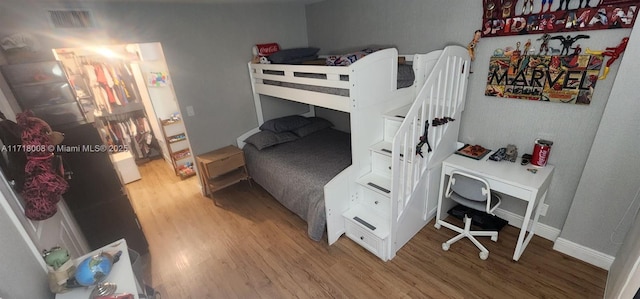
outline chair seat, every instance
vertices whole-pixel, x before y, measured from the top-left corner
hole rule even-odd
[[[450,198],[456,202],[467,207],[480,211],[486,211],[486,201],[480,201],[470,200],[461,196],[454,192],[452,192]],[[496,205],[500,203],[500,196],[492,192],[491,193],[491,203],[490,210],[492,210]]]

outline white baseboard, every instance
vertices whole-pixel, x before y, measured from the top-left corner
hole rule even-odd
[[[584,246],[559,237],[561,230],[539,222],[538,223],[535,230],[535,234],[543,238],[553,241],[554,243],[553,249],[557,251],[565,254],[608,271],[614,261],[615,257],[605,254]],[[509,222],[508,224],[518,228],[522,227],[524,216],[501,209],[495,209],[495,215]],[[435,215],[435,210],[433,210],[427,215],[431,216],[426,219],[432,219]]]
[[[524,216],[514,213],[499,208],[495,210],[495,215],[509,222],[509,226],[510,225],[520,228],[522,227]],[[560,231],[559,229],[538,222],[534,234],[549,240],[554,241],[559,237]]]
[[[575,243],[563,238],[557,238],[554,244],[553,249],[593,265],[599,267],[608,271],[610,268],[615,258],[615,257],[597,251],[579,244]]]
[[[554,241],[553,249],[560,252],[603,269],[608,270],[613,262],[614,257],[597,251],[584,246],[559,237],[561,231],[559,229],[540,223],[538,223],[536,227],[535,234],[549,240]],[[498,209],[494,212],[497,216],[508,221],[510,225],[520,228],[522,227],[523,220],[523,216],[502,209]]]

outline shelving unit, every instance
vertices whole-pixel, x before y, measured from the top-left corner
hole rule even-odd
[[[196,175],[196,173],[193,167],[194,163],[193,164],[194,159],[190,149],[184,125],[181,119],[159,119],[162,128],[163,138],[165,141],[171,163],[175,171],[176,175],[178,175],[183,179]]]

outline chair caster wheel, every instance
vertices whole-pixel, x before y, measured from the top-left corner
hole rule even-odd
[[[491,236],[491,239],[493,242],[497,242],[498,238],[497,234],[496,236]]]
[[[480,251],[479,256],[481,260],[486,260],[488,258],[489,254],[488,252],[481,252]]]
[[[442,248],[444,251],[448,251],[450,247],[451,246],[447,243],[442,243]]]

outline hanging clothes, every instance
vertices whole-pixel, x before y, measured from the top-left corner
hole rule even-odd
[[[119,66],[118,71],[120,79],[125,90],[128,102],[133,102],[138,101],[136,94],[137,87],[136,86],[135,79],[132,72],[129,67],[128,64],[123,62]]]
[[[149,157],[155,139],[151,131],[148,120],[146,117],[133,113],[127,115],[114,117],[108,120],[105,120],[104,125],[109,130],[102,130],[106,140],[110,140],[115,145],[116,145],[128,148],[136,159],[140,159]]]
[[[113,83],[112,86],[114,93],[118,100],[122,105],[127,104],[127,100],[126,93],[125,89],[119,78],[118,74],[115,70],[113,65],[105,65],[106,72],[107,70]]]
[[[105,94],[109,104],[117,104],[117,101],[115,97],[111,88],[113,82],[110,77],[101,64],[94,64],[94,69],[97,81],[100,86]]]
[[[95,68],[93,65],[88,64],[84,64],[82,67],[84,68],[84,73],[87,78],[94,97],[94,101],[97,108],[101,111],[105,110],[109,113],[112,113],[111,107],[106,97],[105,98],[106,92],[101,87],[97,79]]]

